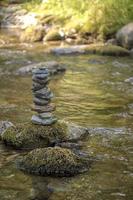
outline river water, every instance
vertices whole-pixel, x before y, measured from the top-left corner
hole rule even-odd
[[[132,60],[128,58],[106,57],[90,55],[66,56],[56,56],[45,53],[46,46],[39,44],[32,45],[30,44],[19,44],[13,36],[7,35],[1,33],[0,37],[3,42],[0,49],[0,120],[8,120],[14,123],[22,123],[30,120],[32,113],[30,109],[32,105],[31,84],[31,76],[15,76],[11,73],[19,68],[28,64],[39,62],[55,60],[67,66],[66,73],[54,77],[50,84],[51,89],[55,95],[54,101],[57,107],[56,113],[57,117],[83,126],[95,128],[84,142],[85,148],[93,158],[94,162],[88,172],[71,178],[59,178],[43,177],[28,175],[21,172],[16,168],[14,163],[15,157],[22,153],[7,148],[0,142],[0,200],[74,200],[133,200],[133,107],[133,80],[130,78],[133,77],[133,64]]]

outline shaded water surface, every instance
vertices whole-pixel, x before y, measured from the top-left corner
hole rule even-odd
[[[128,58],[120,58],[82,55],[82,56],[60,56],[49,55],[44,52],[44,46],[39,44],[34,45],[20,44],[13,38],[9,40],[9,36],[1,35],[2,38],[8,38],[6,44],[1,45],[0,54],[0,120],[8,120],[17,123],[22,123],[30,120],[32,113],[30,109],[32,105],[31,84],[31,76],[15,76],[11,73],[19,68],[28,64],[45,61],[55,60],[67,65],[67,70],[65,74],[54,77],[50,84],[51,88],[55,94],[54,102],[56,103],[57,107],[56,113],[60,119],[64,119],[87,127],[94,127],[87,139],[84,142],[85,146],[85,150],[89,152],[94,159],[93,165],[87,173],[70,178],[56,178],[32,176],[23,173],[16,169],[14,162],[15,157],[21,153],[5,148],[0,142],[0,200],[46,200],[44,199],[54,200],[133,200],[133,127],[132,123],[133,119],[133,80],[130,78],[133,77],[133,62]]]

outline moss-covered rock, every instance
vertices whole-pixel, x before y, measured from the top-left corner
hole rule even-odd
[[[28,27],[25,31],[21,33],[20,40],[22,42],[35,42],[42,41],[44,34],[44,30],[42,26],[35,26],[37,27],[33,26],[29,26],[31,27]]]
[[[133,48],[133,22],[130,23],[124,26],[117,32],[116,37],[118,44],[126,48],[131,49]]]
[[[61,176],[59,177],[67,176],[71,176],[85,171],[88,169],[89,163],[88,159],[82,158],[75,154],[70,150],[58,147],[50,147],[48,148],[36,149],[30,152],[26,155],[17,160],[17,162],[18,168],[26,172],[44,176],[46,175]]]
[[[66,129],[66,125],[62,123],[62,124],[57,123],[50,126],[46,126],[34,125],[31,123],[27,123],[22,125],[21,124],[16,126],[17,127],[11,127],[7,129],[1,137],[1,138],[6,144],[14,147],[18,149],[32,149],[40,147],[46,147],[55,143],[56,142],[60,142],[61,140],[65,140]]]
[[[15,147],[17,149],[31,149],[44,147],[53,146],[61,142],[68,141],[75,141],[80,139],[84,136],[88,134],[88,129],[78,126],[64,122],[58,122],[50,126],[33,125],[32,123],[21,124],[13,127],[9,127],[1,136],[2,142],[3,140],[5,144]]]
[[[122,48],[123,47],[113,45],[97,44],[92,44],[90,45],[75,45],[68,47],[69,46],[64,47],[60,47],[54,48],[51,49],[51,53],[60,54],[58,55],[77,54],[97,54],[111,56],[129,56],[130,52],[126,49]]]
[[[84,48],[85,53],[88,53],[97,54],[111,56],[129,56],[129,52],[128,50],[123,48],[119,46],[113,45],[108,45],[100,44],[102,45],[98,44],[100,45],[96,44],[97,45],[93,44],[91,45],[89,45],[85,47]]]
[[[64,36],[60,34],[62,33],[58,30],[54,29],[50,30],[49,31],[45,36],[43,39],[44,42],[49,41],[56,41],[61,40],[65,37]]]

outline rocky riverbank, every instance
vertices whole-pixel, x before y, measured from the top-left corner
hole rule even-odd
[[[23,43],[43,42],[45,44],[51,42],[58,42],[58,46],[59,45],[63,42],[64,45],[86,45],[88,46],[92,44],[101,44],[101,41],[97,38],[93,37],[95,36],[87,33],[81,34],[76,30],[74,28],[69,30],[65,30],[62,26],[62,28],[56,24],[56,22],[55,18],[51,15],[47,15],[43,13],[30,12],[25,9],[24,8],[21,4],[11,4],[10,6],[4,7],[1,8],[1,14],[0,18],[1,24],[1,28],[5,28],[9,30],[14,29],[17,36],[20,42]],[[116,33],[116,37],[106,39],[105,41],[102,41],[102,45],[106,46],[111,45],[120,46],[129,50],[131,50],[131,54],[132,54],[133,42],[133,23],[129,23],[129,24],[123,27]],[[78,53],[81,53],[80,49],[76,47]],[[96,50],[92,50],[93,53],[97,52]]]

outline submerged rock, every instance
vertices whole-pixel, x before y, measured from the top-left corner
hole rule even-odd
[[[54,148],[48,147],[50,148],[46,148],[36,149],[30,152],[26,155],[22,157],[18,160],[17,161],[18,168],[26,172],[44,176],[49,175],[62,177],[67,176],[71,176],[87,171],[87,170],[89,166],[89,159],[86,159],[79,156],[73,153],[71,150],[58,147],[52,147]]]
[[[52,126],[47,126],[35,125],[31,123],[17,125],[16,127],[11,127],[6,130],[2,135],[1,138],[4,143],[8,145],[12,146],[17,149],[29,149],[40,148],[44,147],[53,146],[59,143],[68,141],[71,142],[76,141],[80,139],[82,139],[89,134],[88,129],[83,127],[78,126],[73,124],[61,121],[60,121],[56,123],[51,125]]]
[[[51,49],[51,53],[54,53],[59,55],[76,54],[95,54],[111,56],[129,56],[130,52],[128,50],[118,46],[114,45],[97,44],[92,44],[90,45],[81,45],[66,47],[59,47]]]
[[[83,50],[81,45],[74,45],[76,46],[64,47],[59,47],[53,48],[51,49],[51,53],[54,53],[60,55],[75,54],[80,54],[78,53],[83,54],[84,52],[84,50]]]
[[[44,62],[33,64],[28,65],[24,67],[22,67],[16,71],[17,76],[18,75],[22,75],[31,74],[33,69],[40,68],[40,67],[44,67],[48,68],[49,71],[51,75],[61,73],[59,72],[64,72],[66,69],[63,65],[55,61],[47,61],[49,62]]]

